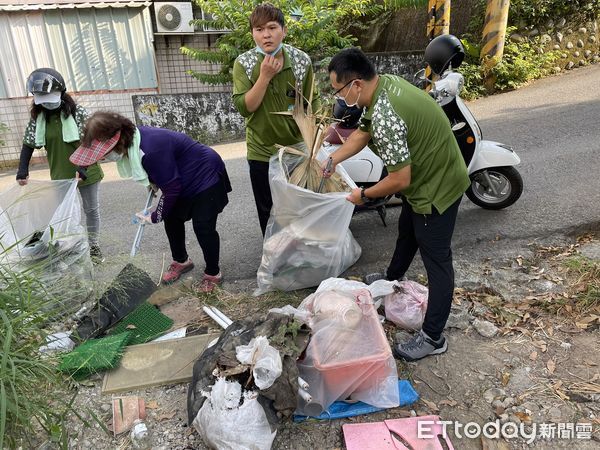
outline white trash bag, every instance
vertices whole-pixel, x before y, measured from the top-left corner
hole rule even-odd
[[[270,450],[277,431],[272,431],[264,411],[257,399],[258,394],[254,392],[247,392],[242,395],[242,388],[238,382],[230,382],[218,377],[210,393],[203,393],[207,397],[193,422],[193,425],[207,445],[214,449],[225,450]]]
[[[252,339],[247,345],[241,345],[236,347],[236,358],[243,364],[251,365],[253,369],[253,374],[254,382],[260,390],[268,389],[282,373],[282,361],[278,350],[269,345],[268,339],[264,336],[260,336]]]
[[[282,148],[279,153],[271,158],[269,169],[270,184],[273,204],[264,239],[262,261],[257,273],[257,282],[258,286],[253,295],[258,295],[275,289],[287,291],[316,286],[326,278],[338,276],[356,262],[361,254],[361,249],[349,230],[349,226],[355,206],[346,199],[348,192],[317,193],[289,183],[287,175],[302,161],[304,157],[288,153]],[[350,187],[357,187],[339,164],[336,170]]]

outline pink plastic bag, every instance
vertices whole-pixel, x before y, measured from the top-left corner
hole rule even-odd
[[[394,288],[395,292],[384,297],[384,303],[386,319],[391,321],[403,328],[410,330],[417,330],[421,329],[427,308],[428,288],[414,281],[401,281]]]

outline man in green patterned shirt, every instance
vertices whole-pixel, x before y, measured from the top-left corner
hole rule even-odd
[[[422,329],[407,342],[394,345],[394,354],[407,360],[416,360],[432,354],[446,352],[447,343],[442,333],[449,315],[454,289],[454,274],[452,261],[451,242],[457,213],[462,196],[470,183],[466,166],[448,120],[443,111],[429,95],[398,76],[377,74],[373,65],[359,49],[351,48],[340,52],[332,58],[328,69],[332,86],[338,99],[350,106],[357,105],[366,108],[361,119],[361,125],[332,156],[334,166],[357,153],[368,144],[381,157],[387,168],[389,174],[375,185],[366,189],[354,189],[347,199],[358,206],[368,200],[400,192],[404,200],[398,226],[398,236],[394,254],[385,274],[374,274],[366,278],[369,283],[378,278],[402,279],[419,249],[428,276],[429,292],[427,310]]]
[[[291,110],[295,102],[295,95],[302,95],[309,99],[313,78],[312,62],[307,54],[293,47],[282,43],[287,31],[284,22],[284,16],[281,10],[265,2],[255,8],[250,18],[250,25],[253,37],[257,46],[239,56],[234,63],[233,72],[233,102],[237,109],[245,119],[246,129],[247,154],[252,187],[262,232],[264,236],[272,205],[272,201],[268,174],[269,159],[277,152],[276,144],[286,146],[302,143],[302,137],[299,129],[292,117],[272,113]],[[317,106],[316,95],[312,106]]]

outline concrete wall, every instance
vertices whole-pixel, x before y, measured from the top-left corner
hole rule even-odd
[[[132,97],[134,111],[137,124],[167,128],[183,132],[197,140],[208,145],[245,138],[244,120],[234,107],[228,92],[214,93],[169,94],[153,95],[137,95]]]

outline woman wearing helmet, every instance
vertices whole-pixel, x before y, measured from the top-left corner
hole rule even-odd
[[[52,68],[40,68],[33,71],[26,81],[27,91],[33,95],[30,120],[25,131],[16,180],[21,185],[27,184],[29,176],[29,165],[34,149],[45,148],[52,180],[74,179],[79,168],[69,161],[69,157],[79,146],[85,122],[89,114],[82,106],[76,104],[72,97],[66,93],[66,84],[61,74]],[[102,256],[98,243],[98,236],[100,221],[98,193],[99,183],[103,176],[102,170],[97,164],[90,166],[78,185],[84,209],[92,260],[96,263],[102,261]]]

